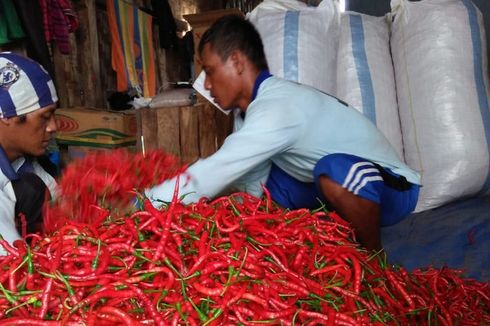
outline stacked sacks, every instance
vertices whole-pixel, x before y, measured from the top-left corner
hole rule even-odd
[[[247,17],[259,31],[263,41],[266,55],[271,73],[277,76],[311,86],[330,94],[335,94],[336,58],[336,52],[338,40],[338,12],[333,1],[324,1],[317,7],[309,7],[302,3],[295,0],[265,1],[254,9]]]
[[[403,158],[403,146],[399,115],[397,106],[395,82],[389,42],[389,27],[386,17],[375,17],[352,12],[341,13],[339,46],[337,60],[337,91],[336,95],[368,117],[381,131],[385,135],[397,152],[400,158]]]
[[[319,7],[309,7],[296,0],[266,0],[246,17],[257,27],[262,37],[271,72],[275,75],[315,87],[340,98],[362,112],[376,124],[409,166],[421,173],[423,186],[416,212],[440,206],[456,199],[487,192],[490,187],[489,164],[490,140],[490,114],[488,102],[489,94],[484,32],[481,14],[470,0],[424,0],[416,2],[405,0],[391,0],[392,12],[385,17],[376,17],[354,13],[339,14],[333,0],[323,0]]]
[[[403,0],[393,0],[391,4],[394,17],[392,28],[391,45],[397,89],[398,102],[404,143],[405,159],[408,165],[421,173],[423,187],[416,211],[421,211],[439,206],[455,199],[486,192],[490,188],[489,165],[490,125],[490,114],[488,100],[489,95],[485,38],[481,14],[469,0],[437,0],[414,2]]]
[[[246,17],[255,25],[262,37],[271,73],[284,78],[306,84],[338,97],[351,105],[367,116],[381,130],[391,143],[401,158],[403,158],[403,146],[396,100],[394,76],[389,47],[389,27],[385,18],[352,13],[339,13],[333,1],[323,0],[318,7],[308,7],[304,3],[294,0],[266,0]]]

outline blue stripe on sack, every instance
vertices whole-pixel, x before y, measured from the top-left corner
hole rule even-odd
[[[487,94],[483,75],[484,71],[482,63],[482,47],[480,30],[478,22],[477,12],[472,2],[468,0],[462,0],[468,12],[470,26],[473,49],[473,57],[475,81],[481,115],[486,137],[488,151],[490,154],[490,112]],[[487,192],[490,188],[490,167],[487,176],[486,181],[482,189],[482,194]]]
[[[298,57],[298,49],[299,27],[299,11],[287,11],[285,15],[284,22],[284,34],[283,57],[283,62],[284,78],[293,81],[298,82],[298,68],[299,64]]]
[[[352,43],[352,50],[360,87],[362,103],[362,111],[364,115],[376,125],[376,117],[375,98],[372,80],[367,58],[365,46],[365,39],[362,18],[360,15],[349,15]]]

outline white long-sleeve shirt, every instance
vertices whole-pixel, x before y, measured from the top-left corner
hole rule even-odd
[[[0,169],[0,233],[5,240],[11,244],[16,240],[21,238],[21,237],[16,228],[15,223],[15,212],[16,198],[12,184],[12,182],[6,177]],[[48,188],[53,198],[54,198],[56,191],[56,182],[53,177],[46,172],[36,161],[32,162],[33,172],[41,178]],[[17,172],[19,168],[23,165],[25,158],[22,157],[11,163],[13,170]],[[0,255],[6,254],[5,250],[0,245]]]
[[[328,154],[343,153],[359,156],[388,168],[415,184],[420,184],[420,175],[404,164],[383,134],[369,120],[356,110],[334,98],[309,87],[274,77],[266,78],[260,85],[256,98],[252,101],[246,111],[245,120],[235,111],[235,131],[227,137],[222,147],[210,157],[199,160],[188,168],[186,173],[190,179],[181,178],[179,185],[179,196],[185,195],[184,203],[196,202],[202,197],[212,198],[230,186],[257,196],[262,194],[261,184],[266,184],[272,162],[288,174],[301,182],[313,182],[313,169],[318,160]],[[152,201],[155,206],[159,205],[158,200],[171,201],[176,185],[176,177],[148,190],[146,194]]]

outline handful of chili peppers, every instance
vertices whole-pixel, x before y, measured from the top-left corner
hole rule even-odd
[[[335,214],[322,211],[297,210],[291,211],[280,209],[267,196],[261,200],[243,192],[209,201],[203,200],[193,205],[183,205],[177,200],[163,204],[161,209],[155,209],[149,201],[143,201],[141,210],[129,213],[98,206],[91,200],[80,204],[99,208],[89,224],[69,217],[61,228],[45,236],[31,234],[26,236],[31,242],[18,241],[12,246],[0,239],[9,255],[0,257],[0,325],[233,325],[271,324],[276,325],[397,325],[420,324],[449,325],[480,325],[490,323],[490,290],[488,284],[464,278],[458,270],[429,268],[408,273],[403,267],[389,265],[382,253],[369,255],[354,243],[352,229]],[[172,164],[170,170],[160,172],[170,176],[177,171]],[[111,185],[117,188],[120,178],[111,179]],[[96,193],[97,204],[103,194]],[[88,208],[82,207],[80,211],[89,212]]]
[[[96,151],[74,161],[67,166],[58,182],[58,200],[47,207],[44,213],[44,223],[46,234],[57,230],[67,222],[72,221],[87,223],[91,223],[106,214],[106,210],[123,215],[129,211],[134,210],[133,203],[136,197],[136,191],[158,184],[182,172],[186,166],[181,166],[177,158],[159,150],[150,151],[144,155],[140,153],[135,153],[122,149],[108,151]]]

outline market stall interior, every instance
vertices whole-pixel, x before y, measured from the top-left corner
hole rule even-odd
[[[0,50],[18,52],[37,60],[54,78],[60,103],[57,112],[58,133],[47,154],[60,172],[60,191],[65,197],[49,207],[48,234],[28,236],[33,246],[0,242],[9,255],[0,257],[0,325],[25,324],[40,319],[63,324],[78,323],[109,325],[124,321],[128,324],[243,324],[254,322],[359,325],[377,322],[381,324],[448,324],[478,320],[482,325],[490,323],[490,77],[488,66],[490,47],[490,1],[484,0],[322,0],[207,1],[203,0],[76,0],[0,0]],[[192,87],[202,68],[195,52],[203,32],[219,17],[231,13],[242,15],[252,22],[262,36],[271,74],[315,87],[346,102],[370,119],[385,136],[405,163],[421,175],[422,187],[415,212],[397,224],[380,229],[386,255],[369,255],[352,241],[352,231],[334,212],[284,211],[273,205],[268,197],[257,199],[242,193],[188,206],[172,201],[160,212],[147,202],[135,201],[134,188],[150,187],[181,172],[184,166],[215,153],[233,130],[233,114],[226,115]]]

